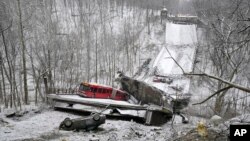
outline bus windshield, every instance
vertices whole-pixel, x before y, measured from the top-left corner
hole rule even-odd
[[[89,91],[90,89],[90,87],[85,85],[81,84],[79,88],[79,90],[84,91]]]

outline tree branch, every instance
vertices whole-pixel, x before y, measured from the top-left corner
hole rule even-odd
[[[234,83],[228,81],[218,77],[214,76],[204,73],[184,73],[184,75],[191,75],[202,76],[209,77],[209,78],[217,80],[229,85],[237,89],[250,93],[250,88],[245,87]]]
[[[171,59],[175,62],[178,67],[182,70],[183,74],[185,74],[185,71],[184,70],[180,65],[173,57],[167,47],[165,45],[165,48],[170,56]]]
[[[11,20],[10,24],[4,29],[3,30],[0,24],[0,29],[1,31],[0,32],[3,32],[7,30],[11,27],[12,27],[12,24],[13,20]]]
[[[210,99],[214,96],[220,93],[221,92],[222,92],[229,89],[233,87],[234,86],[230,86],[223,88],[217,91],[213,94],[208,97],[204,100],[198,103],[191,104],[194,105],[199,105],[204,103]]]

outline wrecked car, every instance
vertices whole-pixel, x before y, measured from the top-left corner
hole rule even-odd
[[[153,78],[153,82],[157,82],[166,83],[166,79],[165,78],[161,78],[155,77]]]
[[[90,116],[83,118],[78,118],[74,119],[66,118],[62,121],[59,127],[60,130],[68,130],[66,131],[73,130],[77,130],[75,131],[84,130],[91,130],[95,129],[102,124],[104,124],[106,119],[106,116],[102,114],[97,114],[99,113],[95,114],[94,114]]]
[[[164,83],[171,84],[173,81],[173,79],[168,78],[164,78],[154,77],[153,80],[153,82]]]

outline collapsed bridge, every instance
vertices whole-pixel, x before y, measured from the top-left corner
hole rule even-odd
[[[58,109],[71,110],[76,110],[82,112],[97,113],[101,112],[106,115],[111,116],[136,118],[140,118],[145,123],[151,125],[160,125],[167,122],[168,120],[172,118],[173,112],[178,113],[180,109],[188,105],[189,98],[184,99],[184,101],[177,99],[177,95],[185,95],[189,96],[190,79],[184,76],[183,75],[180,66],[187,72],[191,72],[193,69],[193,65],[197,44],[196,25],[187,25],[170,23],[166,23],[166,42],[157,57],[147,62],[145,67],[150,69],[141,69],[141,72],[134,76],[134,78],[130,78],[120,73],[118,80],[121,83],[122,89],[132,95],[137,102],[132,103],[128,101],[119,101],[111,99],[101,99],[81,97],[77,94],[51,94],[47,97],[52,101],[53,106]],[[173,80],[168,83],[160,83],[154,81],[155,77],[163,77]],[[179,66],[172,60],[174,59],[181,65]]]

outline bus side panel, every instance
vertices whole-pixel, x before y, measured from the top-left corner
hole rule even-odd
[[[97,91],[96,96],[96,98],[102,98],[107,99],[111,98],[111,90],[103,88],[99,88]]]

